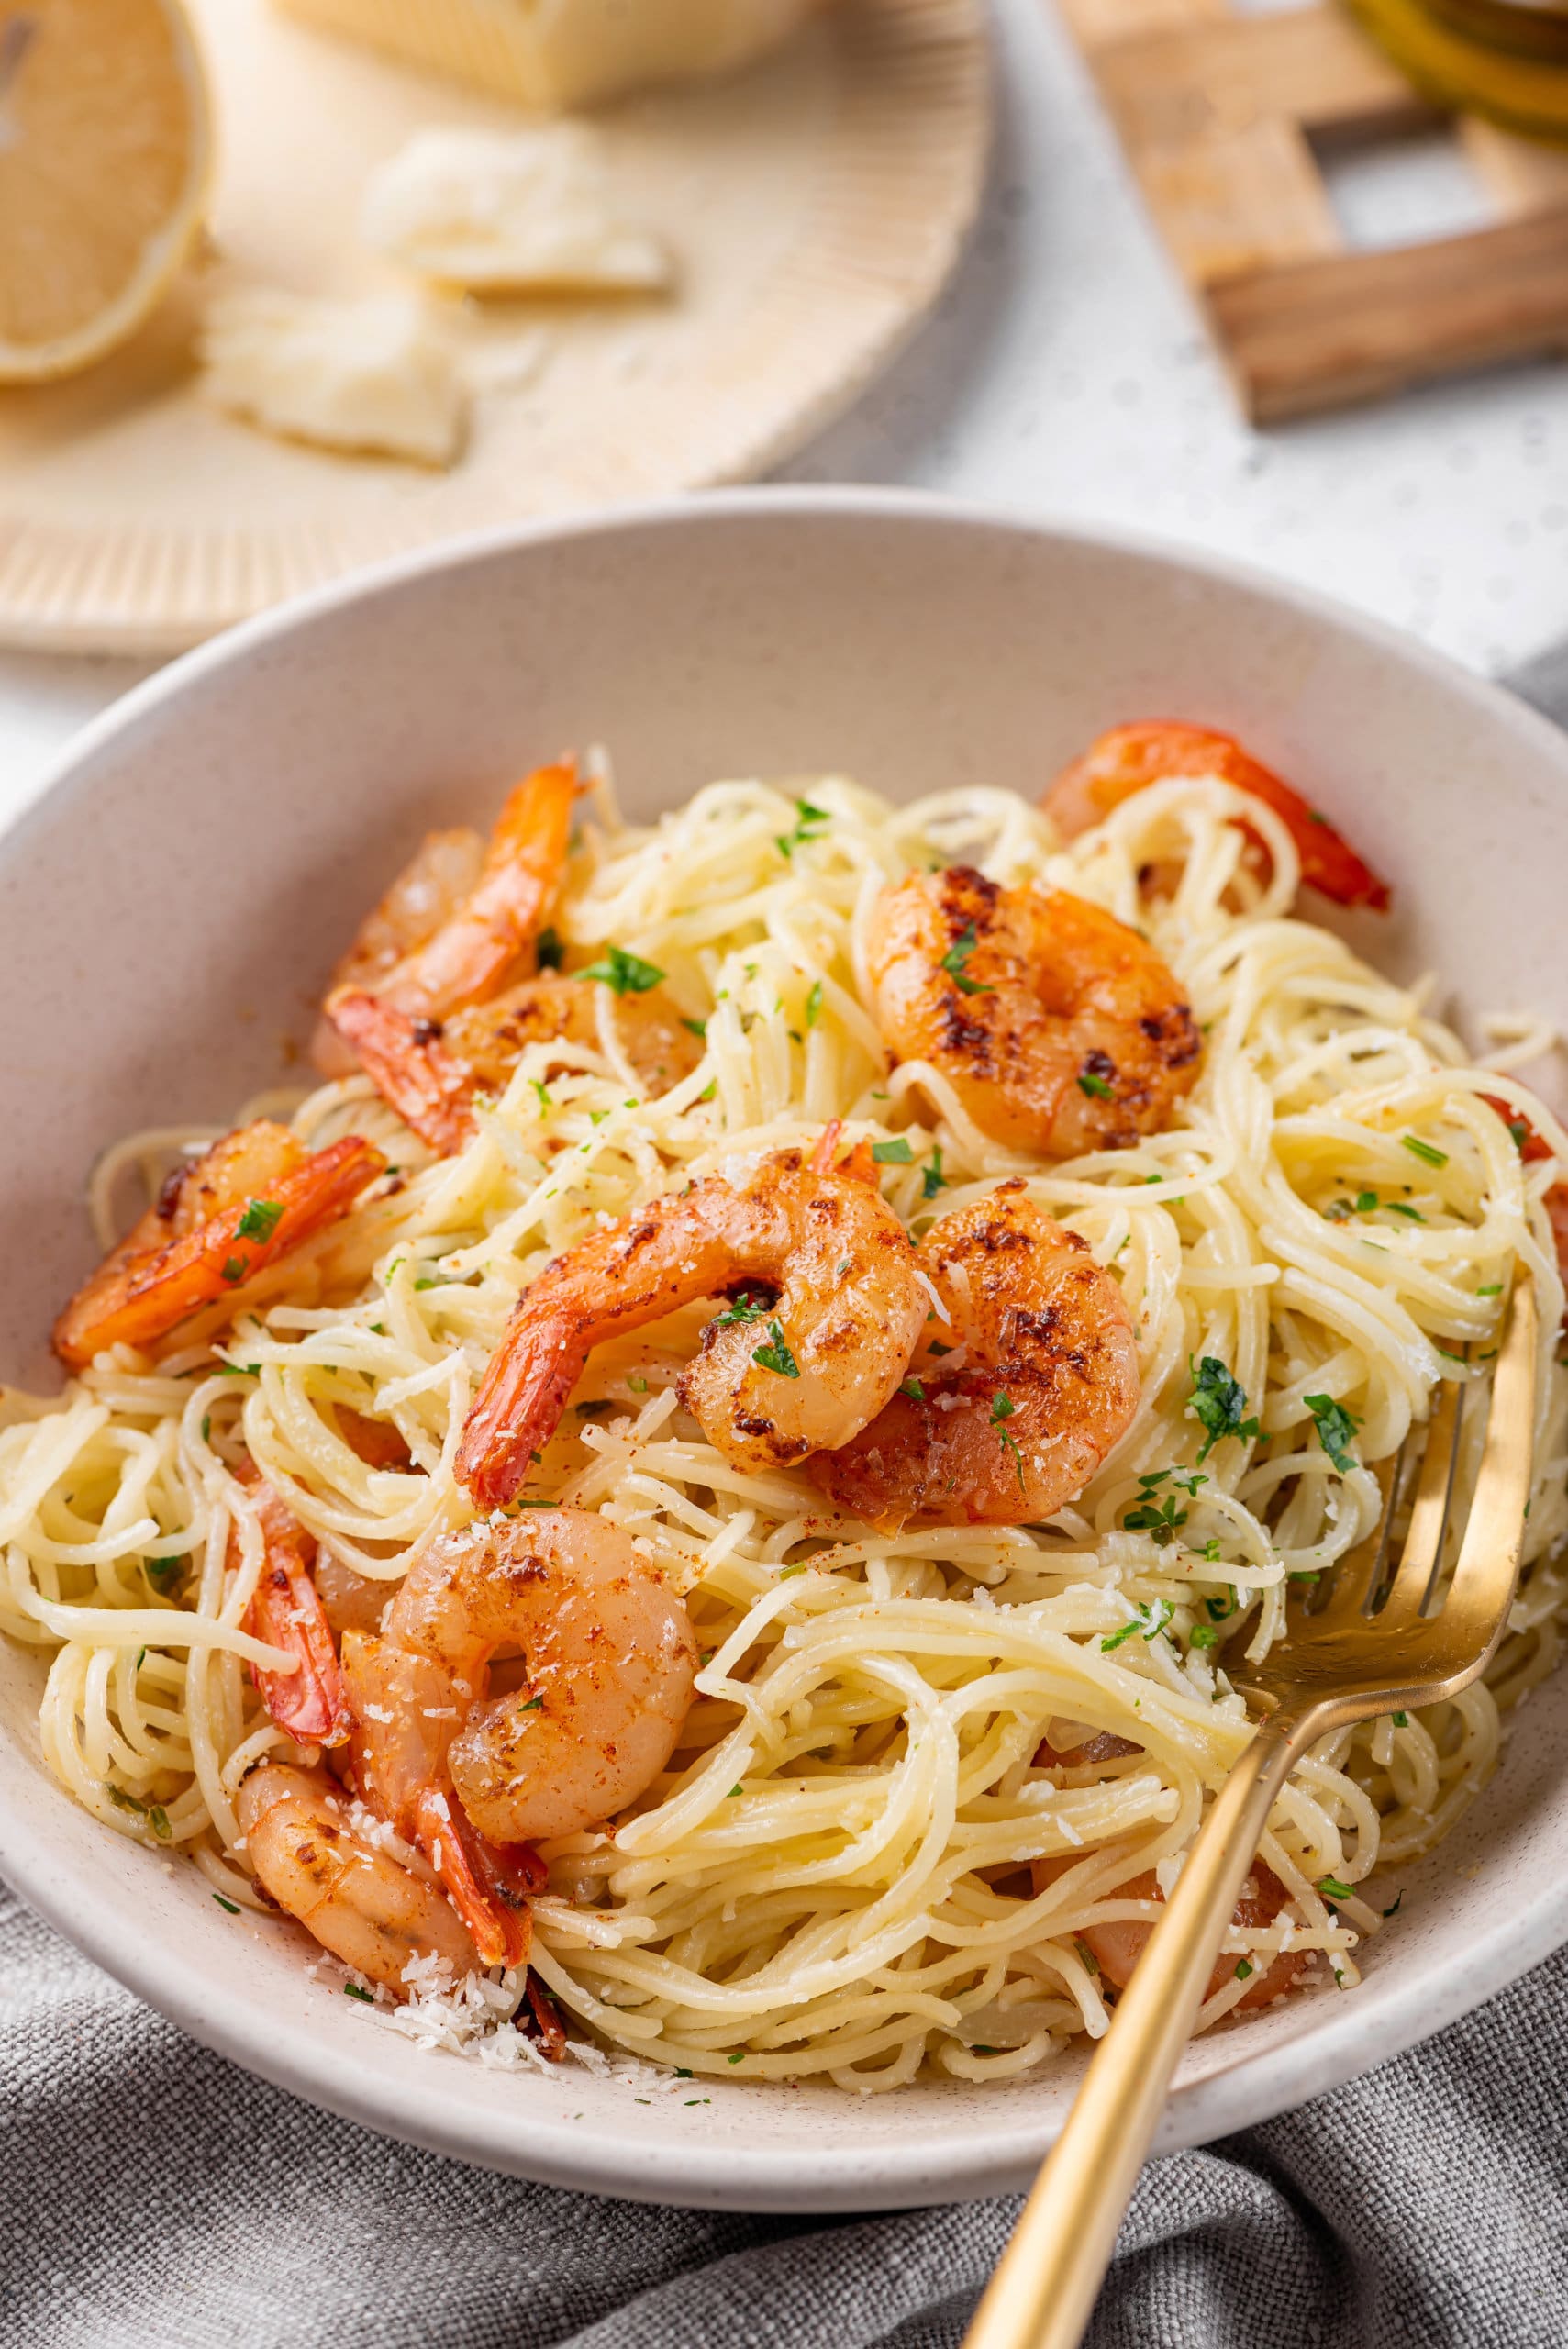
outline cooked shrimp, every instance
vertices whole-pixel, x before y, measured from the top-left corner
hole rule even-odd
[[[1074,1936],[1090,1949],[1103,1979],[1117,1989],[1125,1989],[1154,1927],[1151,1920],[1120,1919],[1080,1927]],[[1263,1930],[1273,1923],[1290,1898],[1284,1887],[1263,1862],[1257,1860],[1232,1914],[1232,1925],[1240,1931]],[[1284,1952],[1255,1975],[1230,2012],[1241,2012],[1267,2006],[1292,1988],[1307,1963],[1305,1952]],[[1147,1871],[1117,1887],[1106,1899],[1162,1905],[1163,1898],[1155,1872]],[[1205,1995],[1210,1998],[1236,1978],[1238,1960],[1234,1951],[1218,1955]],[[1075,1862],[1071,1854],[1031,1864],[1036,1892]]]
[[[351,1727],[329,1622],[314,1578],[317,1545],[250,1461],[237,1473],[255,1505],[264,1544],[264,1561],[249,1612],[247,1627],[261,1639],[292,1653],[297,1661],[294,1672],[258,1672],[256,1679],[270,1718],[299,1742],[336,1746],[346,1742]],[[229,1537],[228,1564],[237,1567],[242,1552],[238,1527]]]
[[[329,1019],[389,1104],[431,1147],[447,1155],[463,1147],[473,1130],[473,1102],[477,1092],[502,1089],[528,1044],[554,1042],[597,1046],[597,980],[543,974],[509,989],[492,1002],[461,1010],[444,1023],[413,1017],[372,992],[343,990],[329,998]],[[620,1042],[641,1084],[651,1092],[662,1092],[696,1067],[704,1048],[662,991],[623,996],[613,1013]]]
[[[1005,1144],[1058,1158],[1128,1145],[1163,1126],[1195,1080],[1202,1042],[1180,982],[1140,936],[1095,906],[1062,891],[1001,886],[970,867],[913,876],[889,889],[879,902],[870,944],[870,963],[881,1030],[898,1059],[925,1061],[947,1077],[978,1126]]]
[[[594,1346],[706,1297],[740,1294],[705,1331],[702,1352],[682,1376],[682,1397],[717,1449],[741,1469],[774,1467],[849,1441],[893,1395],[929,1308],[906,1233],[880,1196],[854,1174],[816,1167],[793,1149],[768,1156],[733,1181],[715,1176],[658,1200],[588,1238],[547,1266],[521,1298],[484,1379],[458,1449],[457,1473],[482,1508],[506,1505],[522,1489],[531,1455],[549,1441]]]
[[[913,1518],[929,1523],[1036,1523],[1051,1518],[1087,1485],[1127,1428],[1138,1408],[1140,1376],[1131,1323],[1118,1284],[1090,1258],[1085,1244],[1031,1200],[1020,1181],[939,1219],[918,1248],[917,1264],[936,1290],[947,1319],[928,1320],[903,1387],[863,1431],[809,1463],[812,1478],[840,1509],[882,1531],[894,1531]]]
[[[697,1653],[686,1609],[618,1527],[590,1512],[563,1508],[478,1525],[432,1540],[402,1585],[379,1635],[345,1635],[344,1671],[356,1723],[354,1767],[364,1798],[432,1860],[487,1963],[499,1962],[508,1917],[470,1879],[474,1851],[466,1829],[511,1856],[533,1840],[597,1825],[639,1796],[669,1761],[691,1700]],[[490,1661],[500,1648],[522,1651],[524,1686],[492,1697],[487,1689]]]
[[[82,1370],[103,1350],[120,1342],[144,1348],[152,1345],[187,1318],[221,1299],[238,1307],[251,1278],[350,1209],[363,1188],[385,1169],[384,1156],[366,1141],[352,1135],[312,1155],[281,1126],[262,1120],[231,1133],[167,1182],[160,1197],[73,1298],[54,1326],[53,1347],[69,1367]]]
[[[327,1772],[268,1764],[252,1770],[240,1787],[237,1809],[249,1856],[262,1887],[283,1909],[305,1925],[319,1943],[368,1978],[406,1997],[404,1971],[411,1958],[433,1955],[444,1958],[459,1978],[475,1970],[478,1962],[472,1939],[439,1888],[353,1831],[345,1815],[340,1791]]]
[[[575,766],[560,763],[538,769],[512,790],[483,854],[475,856],[474,835],[454,831],[429,835],[366,922],[335,973],[328,998],[328,1019],[334,996],[346,991],[371,993],[414,1019],[439,1021],[462,1007],[485,1001],[532,967],[534,941],[560,885],[569,849],[572,807],[579,785]],[[340,1038],[330,1025],[317,1034],[316,1057],[325,1074],[342,1075],[347,1065]]]
[[[1390,890],[1329,822],[1284,781],[1254,759],[1230,736],[1216,730],[1172,721],[1151,720],[1120,726],[1099,737],[1085,753],[1064,768],[1044,794],[1041,805],[1068,840],[1103,821],[1123,801],[1153,784],[1175,777],[1217,776],[1267,805],[1284,823],[1299,853],[1302,879],[1341,906],[1388,908]],[[1248,833],[1256,854],[1266,859],[1266,848],[1255,833]]]

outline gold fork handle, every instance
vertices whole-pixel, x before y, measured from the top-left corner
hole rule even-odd
[[[1113,2250],[1118,2229],[1160,2119],[1170,2079],[1187,2041],[1227,1926],[1306,1724],[1276,1719],[1261,1727],[1218,1795],[1083,2080],[1065,2126],[1041,2172],[966,2337],[964,2349],[1077,2349]]]

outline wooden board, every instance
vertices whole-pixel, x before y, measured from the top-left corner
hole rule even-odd
[[[1206,319],[1248,417],[1264,423],[1362,399],[1482,363],[1568,351],[1568,151],[1540,147],[1470,118],[1456,132],[1497,217],[1471,233],[1378,251],[1348,249],[1318,166],[1313,143],[1400,135],[1438,119],[1407,82],[1338,7],[1316,4],[1266,16],[1233,14],[1223,0],[1059,0],[1065,18],[1094,74],[1155,222]]]

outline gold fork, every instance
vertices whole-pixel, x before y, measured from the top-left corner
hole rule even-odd
[[[1532,1286],[1522,1272],[1516,1280],[1496,1364],[1483,1453],[1458,1558],[1446,1588],[1440,1585],[1465,1390],[1459,1382],[1442,1381],[1436,1397],[1407,1536],[1396,1566],[1389,1569],[1390,1527],[1399,1485],[1399,1460],[1379,1466],[1383,1502],[1377,1529],[1342,1561],[1322,1606],[1292,1598],[1288,1631],[1245,1691],[1262,1714],[1255,1735],[1217,1798],[1085,2075],[1064,2128],[1043,2168],[966,2337],[965,2349],[1075,2349],[1086,2324],[1124,2213],[1272,1808],[1294,1762],[1325,1732],[1392,1711],[1427,1706],[1455,1695],[1482,1672],[1500,1641],[1517,1580],[1530,1477],[1538,1319]]]

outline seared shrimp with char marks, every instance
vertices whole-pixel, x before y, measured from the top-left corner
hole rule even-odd
[[[704,1298],[736,1295],[738,1302],[708,1326],[701,1353],[682,1376],[681,1397],[716,1448],[740,1469],[775,1468],[846,1442],[878,1413],[895,1390],[929,1308],[906,1232],[877,1192],[857,1174],[829,1169],[830,1147],[810,1163],[797,1149],[771,1154],[732,1181],[716,1175],[655,1201],[556,1258],[523,1295],[484,1379],[458,1450],[457,1473],[481,1507],[495,1508],[517,1497],[533,1454],[549,1441],[594,1346]]]
[[[973,868],[956,867],[934,875],[914,875],[886,891],[877,908],[869,952],[877,1015],[884,1039],[900,1060],[924,1060],[949,1080],[981,1130],[1013,1148],[1061,1159],[1128,1145],[1163,1127],[1196,1079],[1202,1041],[1180,982],[1144,939],[1099,907],[1061,890],[1001,886]]]
[[[378,1634],[344,1634],[342,1667],[357,1726],[351,1753],[362,1797],[436,1866],[485,1963],[517,1963],[527,1951],[506,1946],[517,1904],[496,1875],[495,1854],[517,1876],[528,1874],[531,1841],[599,1824],[641,1794],[669,1761],[691,1701],[697,1655],[687,1610],[619,1528],[591,1512],[564,1508],[529,1512],[517,1521],[487,1521],[432,1540],[404,1581]],[[522,1653],[524,1686],[492,1697],[488,1692],[490,1660],[502,1649]]]
[[[200,1157],[172,1174],[158,1199],[72,1300],[54,1326],[53,1347],[69,1368],[80,1370],[116,1342],[148,1349],[193,1315],[223,1300],[237,1308],[253,1277],[350,1209],[360,1194],[386,1167],[383,1153],[355,1135],[310,1155],[286,1129],[262,1119],[226,1136]]]
[[[322,1946],[372,1980],[406,1998],[405,1969],[413,1957],[443,1957],[459,1979],[476,1968],[473,1940],[439,1887],[359,1833],[349,1822],[342,1791],[326,1771],[267,1763],[250,1772],[240,1787],[237,1808],[245,1847],[259,1881],[282,1909],[303,1923]]]
[[[940,1297],[946,1319],[928,1320],[902,1390],[860,1435],[811,1461],[809,1474],[838,1508],[883,1531],[895,1531],[910,1520],[940,1524],[1040,1522],[1070,1502],[1095,1475],[1136,1414],[1140,1379],[1131,1323],[1118,1285],[1090,1257],[1085,1243],[1029,1198],[1020,1180],[940,1219],[922,1241],[916,1260]]]
[[[372,993],[351,992],[332,998],[331,1019],[384,1098],[420,1137],[444,1156],[462,1148],[474,1130],[473,1101],[480,1092],[502,1090],[528,1044],[560,1042],[596,1048],[599,1043],[597,991],[600,981],[541,973],[487,1003],[461,1010],[444,1022],[417,1019]],[[612,1013],[620,1046],[644,1088],[663,1093],[697,1066],[705,1049],[663,992],[621,996]]]
[[[1101,822],[1127,799],[1160,782],[1181,777],[1218,777],[1265,805],[1284,822],[1298,852],[1302,880],[1341,906],[1387,909],[1390,889],[1329,821],[1289,785],[1251,755],[1230,735],[1213,729],[1162,719],[1121,725],[1098,738],[1085,753],[1064,768],[1044,793],[1040,805],[1069,841]],[[1267,868],[1268,853],[1259,835],[1246,826],[1251,853]]]

